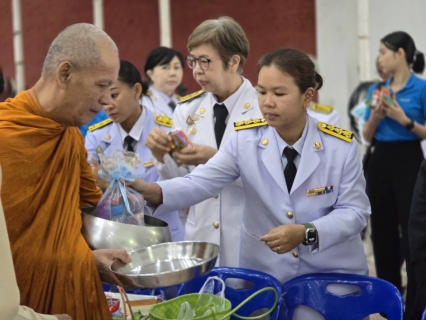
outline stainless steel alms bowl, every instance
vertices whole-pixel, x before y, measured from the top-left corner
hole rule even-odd
[[[166,287],[186,282],[197,276],[202,276],[211,271],[215,264],[221,248],[216,244],[204,242],[180,241],[182,242],[175,242],[165,243],[129,252],[132,259],[132,263],[126,264],[116,259],[110,266],[111,270],[124,286],[136,288],[151,288]]]
[[[92,249],[124,249],[127,251],[131,251],[151,246],[157,244],[172,241],[170,230],[167,223],[151,216],[145,215],[144,219],[146,226],[140,226],[124,224],[99,218],[96,208],[85,208],[82,210],[83,224],[82,233],[87,242]]]

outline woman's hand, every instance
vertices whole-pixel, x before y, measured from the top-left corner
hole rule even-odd
[[[101,165],[92,157],[90,160],[90,162],[92,166],[93,176],[94,176],[96,185],[103,190],[107,189],[109,185],[109,183],[107,180],[103,179],[100,177],[98,172],[102,169]]]
[[[266,235],[260,238],[261,241],[264,241],[267,246],[274,252],[281,254],[286,253],[292,250],[297,246],[303,242],[305,238],[305,228],[303,225],[293,224],[288,225],[282,225],[278,227],[273,229]]]
[[[162,190],[158,184],[156,183],[149,183],[145,181],[142,179],[136,179],[133,181],[122,181],[120,182],[124,185],[132,188],[138,192],[143,196],[145,200],[153,204],[161,204],[163,203],[163,199]]]
[[[379,104],[377,105],[370,110],[372,110],[371,113],[370,118],[374,119],[377,122],[383,119],[386,115],[386,113],[382,104]]]
[[[152,154],[159,162],[164,163],[163,158],[165,154],[169,153],[171,149],[172,140],[171,136],[164,131],[157,127],[151,130],[145,143],[147,147],[151,150]]]
[[[404,126],[410,122],[410,120],[406,115],[404,111],[394,98],[393,99],[393,105],[384,99],[383,99],[382,103],[383,109],[387,116],[392,119]]]
[[[204,145],[195,144],[191,142],[190,144],[179,152],[174,153],[174,158],[178,165],[195,165],[204,164],[218,152],[218,150],[214,148]]]

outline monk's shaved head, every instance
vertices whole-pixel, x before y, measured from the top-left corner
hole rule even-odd
[[[49,49],[42,68],[42,77],[45,79],[49,78],[57,67],[64,61],[69,61],[73,67],[77,69],[90,68],[96,66],[101,60],[101,48],[107,46],[118,52],[118,50],[112,39],[102,30],[91,24],[85,23],[78,23],[65,28],[55,39],[52,43]]]

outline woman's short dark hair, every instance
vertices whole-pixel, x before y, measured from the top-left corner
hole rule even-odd
[[[131,62],[123,60],[121,60],[120,63],[119,75],[118,80],[127,84],[131,87],[133,87],[137,83],[141,84],[142,88],[142,92],[141,95],[146,93],[148,89],[148,87],[147,86],[143,84],[140,72],[138,70]]]
[[[144,68],[144,72],[148,80],[151,82],[151,80],[147,74],[147,71],[155,68],[156,66],[169,64],[174,57],[178,58],[183,69],[184,67],[185,60],[182,54],[178,51],[170,48],[164,47],[159,47],[152,50],[147,57],[146,62]]]
[[[407,33],[402,31],[398,31],[389,34],[380,40],[388,49],[397,52],[400,47],[404,50],[407,63],[415,73],[422,73],[425,67],[425,62],[423,53],[417,50],[413,38]]]
[[[261,57],[258,64],[260,70],[262,67],[273,66],[277,67],[281,71],[291,76],[303,94],[307,89],[311,87],[319,91],[323,84],[323,79],[315,70],[315,65],[307,55],[299,50],[288,48],[280,48],[268,53]]]

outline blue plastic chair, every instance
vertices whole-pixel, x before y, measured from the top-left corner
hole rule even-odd
[[[366,276],[350,274],[325,273],[323,274],[318,273],[316,274],[308,274],[297,277],[284,284],[282,289],[283,297],[281,309],[282,315],[282,319],[292,319],[293,314],[297,305],[304,305],[312,308],[318,311],[326,320],[359,320],[364,318],[371,314],[378,313],[384,313],[388,316],[388,320],[401,320],[403,316],[403,301],[400,292],[395,286],[388,282],[381,279]],[[342,296],[328,292],[326,287],[331,284],[341,284],[357,286],[360,290],[359,292]]]
[[[422,316],[421,320],[426,320],[426,309],[425,309],[422,315]]]
[[[272,276],[262,272],[248,269],[224,267],[218,267],[213,269],[210,273],[202,277],[197,277],[190,281],[181,285],[178,294],[180,296],[184,294],[194,293],[198,293],[209,276],[217,276],[226,282],[226,279],[239,279],[246,280],[252,283],[253,287],[246,289],[238,290],[226,285],[225,292],[225,297],[231,302],[233,309],[252,294],[261,289],[268,287],[272,287],[276,289],[278,293],[279,299],[277,307],[270,315],[270,320],[275,320],[279,319],[279,310],[281,302],[281,285],[279,281]],[[275,294],[271,291],[266,291],[255,297],[237,311],[237,314],[241,316],[249,316],[253,312],[260,309],[264,309],[262,313],[273,306],[275,299]],[[220,289],[220,284],[218,284],[216,290]],[[232,315],[231,319],[239,319],[233,316]]]

